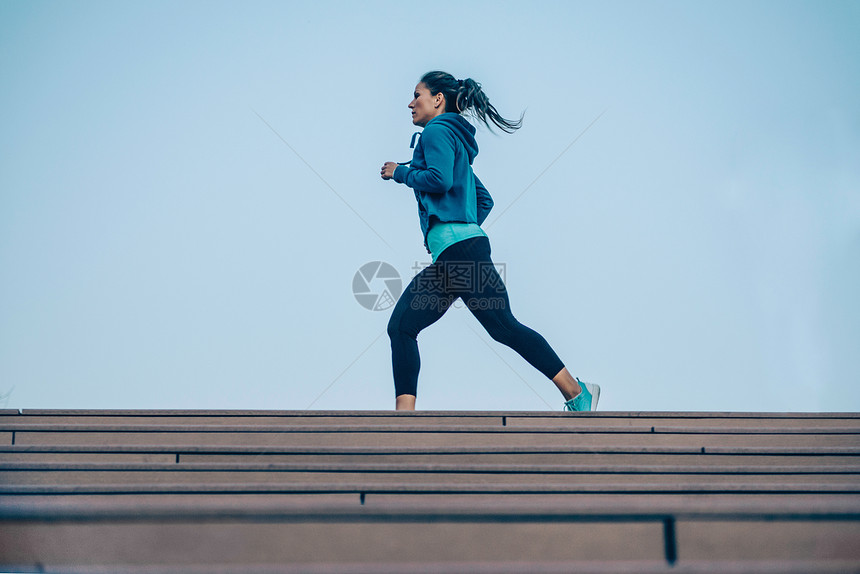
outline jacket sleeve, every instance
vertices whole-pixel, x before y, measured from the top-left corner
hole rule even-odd
[[[416,191],[444,194],[453,187],[454,152],[456,143],[454,134],[447,128],[440,126],[430,126],[423,131],[419,145],[422,145],[427,168],[421,169],[413,167],[399,166],[394,171],[393,178],[396,182],[405,184]]]
[[[474,177],[475,181],[477,197],[477,222],[480,226],[484,221],[493,207],[494,203],[488,191],[476,174]]]

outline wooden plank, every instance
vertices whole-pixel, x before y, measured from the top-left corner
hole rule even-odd
[[[860,432],[860,417],[810,417],[798,418],[761,416],[757,417],[722,417],[708,416],[696,417],[692,416],[680,417],[632,417],[626,416],[591,418],[573,418],[506,416],[504,421],[506,426],[516,428],[551,427],[561,427],[572,422],[581,423],[587,421],[597,427],[616,426],[627,426],[636,427],[646,425],[660,428],[667,427],[721,429],[730,428],[761,428],[803,431],[808,428],[829,429],[851,429],[855,432]]]
[[[644,447],[637,449],[613,448],[536,448],[522,447],[510,449],[492,448],[383,449],[317,448],[281,448],[247,449],[226,447],[198,448],[167,446],[143,447],[139,445],[101,447],[97,446],[28,445],[0,447],[0,462],[135,462],[172,462],[177,459],[183,463],[341,463],[407,463],[556,464],[669,464],[707,466],[757,464],[798,466],[860,464],[860,449],[796,449],[759,451],[744,449],[740,455],[736,449],[722,449],[717,453],[702,454],[700,450],[692,448],[656,449]]]
[[[596,473],[652,475],[657,474],[686,474],[709,475],[719,474],[742,475],[785,475],[790,474],[860,476],[860,465],[837,465],[833,464],[802,467],[791,465],[780,466],[769,464],[724,465],[716,467],[703,467],[698,465],[618,464],[606,464],[588,463],[575,465],[565,464],[481,464],[473,462],[447,463],[407,463],[403,462],[383,463],[364,462],[346,463],[247,462],[243,464],[225,463],[199,463],[188,465],[172,461],[166,462],[149,462],[145,463],[129,462],[0,462],[0,472],[40,471],[45,472],[97,471],[114,472],[143,472],[176,471],[204,473],[209,472],[231,471],[244,472],[257,471],[291,473],[296,472],[315,472],[410,473],[422,474],[437,473],[526,474],[550,476],[556,474],[592,474]]]
[[[456,494],[471,493],[505,495],[514,494],[560,493],[663,494],[812,494],[857,494],[860,488],[856,481],[830,484],[815,482],[792,484],[777,482],[718,484],[707,482],[684,484],[673,482],[626,483],[622,484],[613,482],[565,484],[492,484],[415,482],[393,483],[366,481],[347,483],[326,483],[318,481],[312,482],[266,483],[262,482],[202,483],[123,483],[101,484],[0,484],[0,495],[32,495],[147,494],[219,494],[308,493],[360,493],[366,495],[373,493],[397,494],[401,493]]]
[[[175,463],[177,455],[173,453],[129,453],[117,452],[113,453],[91,452],[52,452],[48,453],[23,451],[21,452],[0,452],[0,465],[8,463],[47,462],[53,463],[98,462],[129,463]]]
[[[212,564],[306,564],[322,562],[418,562],[473,561],[631,560],[662,560],[664,552],[662,523],[564,523],[520,522],[497,523],[443,522],[422,523],[413,521],[361,523],[318,522],[294,523],[139,523],[1,522],[0,526],[0,554],[10,563],[31,563],[38,561],[50,569],[64,564],[86,565],[90,564],[169,565],[198,564],[202,561]]]
[[[159,427],[182,426],[240,426],[255,427],[312,426],[316,427],[369,426],[475,426],[502,427],[502,416],[495,416],[474,414],[461,416],[430,416],[416,417],[384,415],[353,415],[331,416],[299,415],[245,415],[241,416],[195,415],[113,415],[109,416],[94,414],[92,415],[22,415],[9,419],[0,419],[0,425],[6,426],[14,424],[40,426],[44,427],[77,425],[98,427],[113,426],[137,427],[144,426]]]
[[[515,418],[530,419],[569,419],[573,417],[598,419],[611,418],[673,420],[699,420],[703,419],[724,420],[738,420],[736,421],[765,419],[772,420],[805,420],[848,419],[860,420],[860,412],[759,412],[751,411],[747,412],[739,411],[730,412],[710,411],[614,411],[568,412],[560,410],[544,410],[542,411],[507,411],[487,412],[487,414],[497,414],[511,419]]]
[[[278,453],[274,454],[181,454],[178,462],[187,464],[210,463],[232,463],[237,464],[260,463],[335,463],[339,464],[358,463],[396,463],[475,464],[518,464],[541,465],[551,464],[586,465],[689,465],[705,467],[719,467],[725,465],[766,465],[803,467],[833,465],[860,465],[860,456],[835,456],[797,455],[793,456],[763,455],[660,454],[594,453],[474,453],[452,454],[375,454],[371,453],[353,454],[288,454]],[[31,457],[21,456],[15,460],[26,461],[35,460],[54,461],[51,454],[33,453]],[[85,453],[78,458],[69,460],[87,460]],[[6,455],[0,453],[0,461],[7,460]]]
[[[0,431],[0,444],[5,445],[14,445],[13,438],[13,432],[6,432]]]
[[[94,422],[90,423],[46,423],[28,422],[17,419],[11,422],[2,422],[2,431],[25,432],[189,432],[314,433],[325,432],[346,434],[360,432],[395,433],[400,432],[423,433],[465,433],[508,434],[525,433],[537,435],[546,434],[580,434],[584,433],[603,434],[708,434],[731,435],[741,434],[756,435],[760,434],[797,436],[804,435],[854,435],[860,445],[860,426],[842,427],[807,426],[802,428],[744,425],[714,427],[674,425],[645,425],[603,426],[572,420],[565,425],[516,427],[494,425],[454,424],[447,426],[420,424],[379,424],[372,422],[324,425],[226,424],[233,421],[223,421],[219,424],[156,424]]]
[[[661,519],[671,516],[680,519],[840,520],[860,518],[860,495],[792,494],[703,494],[697,495],[665,494],[591,494],[575,493],[509,494],[505,496],[471,493],[449,494],[366,494],[362,499],[357,493],[281,494],[253,494],[196,495],[192,494],[44,495],[0,496],[0,518],[21,520],[117,520],[132,517],[136,519],[201,520],[213,518],[278,519],[300,513],[304,516],[329,515],[365,517],[372,514],[391,516],[422,514],[428,520],[439,517],[467,515],[501,520],[510,515],[539,515],[555,520],[558,516],[572,514],[583,520],[588,518]]]
[[[787,434],[800,435],[823,434],[848,434],[860,437],[860,427],[855,426],[845,427],[808,426],[800,428],[746,425],[742,426],[738,425],[734,426],[725,425],[716,427],[699,426],[664,425],[651,427],[653,433],[668,433],[672,434],[687,433],[720,434]]]
[[[135,414],[24,414],[0,418],[0,425],[15,423],[35,425],[136,425],[159,426],[175,425],[326,426],[360,425],[411,426],[442,425],[447,426],[491,426],[559,428],[574,425],[586,425],[592,428],[670,426],[683,427],[731,428],[735,427],[803,430],[807,428],[832,429],[845,428],[860,432],[860,418],[852,417],[740,417],[687,416],[681,417],[633,417],[622,414],[584,417],[580,415],[554,416],[511,416],[500,413],[472,413],[455,416],[443,414],[403,416],[390,412],[370,414],[344,412],[337,415],[325,415],[302,413],[221,415],[204,412],[194,414],[154,414],[147,412]]]
[[[423,447],[454,446],[464,447],[489,446],[634,446],[707,448],[714,447],[786,448],[795,447],[858,447],[858,434],[821,434],[817,435],[767,434],[742,435],[736,434],[671,434],[637,433],[585,433],[473,432],[443,432],[436,429],[432,432],[204,432],[61,432],[17,431],[15,445],[186,445],[205,446],[242,445],[252,447],[276,446],[311,447],[355,446],[368,447]]]
[[[402,418],[451,417],[498,417],[506,414],[501,411],[439,411],[421,410],[412,412],[388,410],[301,410],[227,409],[22,409],[20,414],[34,416],[97,416],[102,417],[121,416],[182,416],[194,417],[198,416],[231,417],[237,418],[244,417],[327,417],[350,418],[355,416]],[[823,413],[822,416],[831,416],[831,413]],[[541,415],[541,411],[530,414]],[[801,416],[806,416],[810,413],[801,413]]]
[[[190,445],[136,445],[132,444],[92,445],[61,444],[57,445],[20,445],[0,445],[0,454],[9,453],[113,453],[250,455],[370,455],[446,455],[465,456],[489,454],[511,455],[552,454],[571,454],[688,455],[702,454],[739,457],[766,456],[804,457],[811,456],[832,457],[860,457],[860,447],[785,446],[769,447],[719,447],[628,445],[536,445],[420,446],[294,446]]]
[[[857,474],[764,474],[642,473],[606,473],[594,472],[546,474],[539,473],[437,472],[406,472],[304,471],[244,470],[154,470],[144,471],[122,470],[44,470],[0,470],[0,484],[3,488],[15,485],[94,485],[125,484],[270,484],[313,483],[358,485],[368,482],[376,484],[433,484],[482,485],[488,489],[498,485],[550,486],[575,488],[581,485],[602,484],[615,487],[629,485],[674,484],[688,488],[703,484],[723,487],[742,485],[807,485],[860,487]]]
[[[860,561],[860,521],[854,520],[836,521],[731,521],[679,520],[675,526],[680,566],[686,561],[709,560],[760,560],[764,559],[799,560],[845,560]]]
[[[715,493],[679,494],[675,493],[653,494],[630,493],[618,494],[594,493],[545,493],[496,495],[498,494],[465,493],[369,493],[364,496],[364,506],[370,509],[385,508],[432,509],[440,512],[447,508],[467,508],[518,509],[524,511],[532,511],[553,509],[560,512],[573,512],[579,515],[625,515],[668,516],[684,518],[719,517],[770,519],[780,517],[843,517],[860,516],[860,492],[854,494],[796,493],[765,494],[755,493]]]
[[[582,561],[520,562],[516,561],[422,562],[355,562],[310,564],[244,564],[240,565],[220,564],[182,564],[181,571],[185,574],[401,574],[407,572],[411,574],[521,574],[525,572],[532,574],[669,574],[858,574],[858,564],[853,561],[800,561],[764,560],[740,562],[716,561],[686,563],[681,566],[672,566],[662,561],[646,560],[627,560],[623,561]],[[171,574],[178,570],[175,566],[157,565],[95,565],[79,566],[63,565],[62,571],[66,574],[156,574]],[[40,564],[14,571],[40,571]]]
[[[3,430],[21,432],[154,432],[173,433],[190,432],[279,433],[319,433],[324,432],[342,434],[361,432],[390,433],[469,433],[506,434],[524,433],[533,434],[567,434],[590,433],[629,434],[650,434],[654,432],[654,427],[645,425],[633,427],[608,427],[604,428],[583,424],[576,425],[570,424],[558,428],[538,427],[507,428],[500,425],[474,425],[460,424],[442,428],[438,425],[399,425],[383,424],[291,425],[217,424],[119,424],[101,423],[83,424],[65,423],[59,424],[16,422],[3,423]],[[811,429],[804,434],[851,434],[850,429]],[[750,429],[751,434],[761,434],[761,429]],[[779,434],[784,431],[777,430],[770,434]],[[700,432],[697,428],[689,432]],[[685,432],[683,428],[676,432]],[[732,430],[733,434],[739,431]]]
[[[218,496],[187,494],[152,494],[148,495],[120,494],[98,495],[28,495],[0,496],[0,516],[7,518],[13,516],[33,519],[110,515],[136,516],[145,515],[170,518],[180,514],[199,517],[231,515],[264,516],[313,511],[326,512],[361,506],[362,502],[359,493],[337,493],[306,493],[231,494]]]
[[[492,417],[501,416],[532,418],[568,418],[572,416],[599,418],[659,418],[666,419],[689,418],[697,419],[706,418],[750,419],[768,418],[773,419],[805,419],[838,418],[860,419],[860,412],[783,412],[699,411],[601,411],[581,413],[574,413],[559,411],[489,411],[423,410],[411,412],[401,412],[389,410],[267,410],[169,409],[21,409],[20,414],[28,415],[75,416],[216,416],[220,417],[267,416],[324,416],[341,417],[364,416],[413,417],[417,418],[443,416],[447,417],[480,416]],[[19,414],[13,409],[8,409],[9,414]]]
[[[790,455],[808,455],[812,454],[825,455],[854,455],[858,450],[856,446],[838,447],[823,447],[819,446],[809,447],[751,447],[740,445],[742,446],[715,446],[703,447],[701,453],[706,454],[737,455],[775,455],[779,454]]]

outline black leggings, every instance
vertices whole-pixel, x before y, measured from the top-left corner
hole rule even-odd
[[[489,238],[481,236],[457,242],[443,251],[435,262],[416,275],[399,299],[392,313],[387,330],[391,340],[393,369],[396,395],[407,394],[416,395],[420,361],[417,339],[417,334],[440,318],[459,297],[493,339],[512,348],[533,366],[551,380],[565,366],[555,352],[541,335],[517,321],[511,311],[506,289],[491,259]]]

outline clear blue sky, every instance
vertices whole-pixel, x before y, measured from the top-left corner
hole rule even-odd
[[[860,408],[860,4],[856,2],[435,2],[58,2],[6,0],[0,6],[0,393],[9,408],[174,408],[389,409],[394,404],[385,311],[368,311],[352,297],[353,274],[368,261],[386,261],[408,281],[416,264],[426,263],[412,191],[378,177],[382,162],[408,160],[413,127],[406,107],[417,79],[431,68],[478,80],[501,113],[514,117],[525,109],[525,126],[511,137],[479,130],[476,169],[496,201],[486,225],[496,263],[504,263],[514,314],[546,337],[576,376],[603,385],[602,410],[854,411]],[[420,336],[419,409],[561,409],[561,400],[551,383],[513,352],[491,340],[465,309],[454,309]]]

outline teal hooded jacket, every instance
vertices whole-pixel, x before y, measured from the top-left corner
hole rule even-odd
[[[459,114],[450,112],[439,115],[427,123],[416,146],[409,166],[401,165],[394,170],[393,179],[413,189],[418,204],[419,220],[424,239],[424,245],[427,250],[427,234],[434,221],[482,224],[492,208],[493,201],[488,191],[473,172],[471,165],[478,152],[478,146],[474,136],[476,132],[475,127]]]

